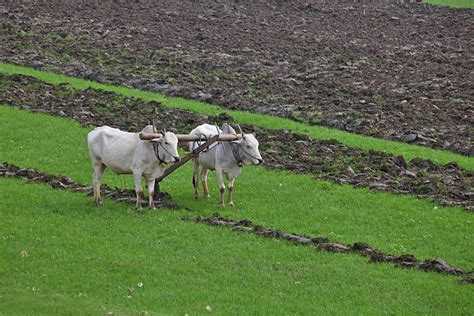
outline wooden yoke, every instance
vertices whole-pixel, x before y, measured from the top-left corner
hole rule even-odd
[[[176,135],[176,136],[180,142],[199,141],[206,141],[210,139],[215,136],[219,136],[218,137],[215,141],[233,141],[238,140],[242,138],[242,134],[232,135],[234,134],[221,134],[212,136],[202,135],[177,134]],[[139,138],[143,140],[149,140],[153,139],[158,138],[161,136],[160,134],[140,132],[139,134]]]
[[[157,178],[155,182],[154,195],[154,200],[160,200],[163,193],[160,192],[159,183],[167,176],[193,158],[198,156],[200,152],[204,151],[208,148],[214,143],[218,141],[233,141],[237,140],[242,139],[242,134],[233,135],[231,134],[207,135],[197,135],[179,134],[175,134],[178,139],[178,141],[182,142],[199,141],[205,141],[201,145],[196,148],[191,152],[185,155],[180,161],[173,164],[168,168],[165,169],[163,175]],[[162,134],[140,132],[138,137],[142,140],[149,140],[159,138]]]

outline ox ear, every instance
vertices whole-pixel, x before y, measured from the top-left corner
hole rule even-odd
[[[223,133],[225,134],[229,134],[236,135],[237,133],[235,131],[229,124],[225,123],[224,123],[222,127]]]

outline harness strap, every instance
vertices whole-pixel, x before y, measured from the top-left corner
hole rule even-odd
[[[153,142],[152,143],[153,149],[155,153],[156,158],[157,158],[161,165],[162,164],[165,162],[160,158],[160,157],[158,149],[159,149],[159,145]]]
[[[169,152],[166,148],[167,147],[165,147],[160,143],[158,143],[159,148],[160,147],[167,153],[172,157],[174,157],[172,153]]]
[[[204,137],[204,140],[199,140],[193,141],[193,148],[195,143],[196,144],[197,144],[196,148],[200,146],[206,142],[210,138],[208,135],[202,134],[195,134],[200,137]],[[199,155],[200,155],[207,152],[212,149],[219,145],[221,142],[219,141],[217,142],[216,142],[199,153]],[[215,135],[211,135],[211,137],[213,136]]]
[[[230,145],[234,159],[236,160],[240,168],[243,164],[243,161],[240,155],[239,151],[239,147],[240,147],[238,143],[236,143],[230,142]]]

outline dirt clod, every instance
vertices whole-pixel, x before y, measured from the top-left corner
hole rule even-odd
[[[427,271],[442,273],[461,276],[465,276],[463,282],[472,283],[470,277],[474,271],[466,272],[462,269],[451,267],[443,259],[438,259],[426,260],[420,263],[413,254],[404,254],[397,256],[383,253],[374,249],[364,242],[357,242],[352,245],[346,245],[331,241],[327,238],[323,237],[313,237],[313,238],[292,233],[288,233],[263,227],[263,226],[253,224],[248,220],[244,220],[236,221],[223,217],[219,213],[215,213],[210,217],[197,216],[195,217],[186,217],[182,220],[191,220],[213,226],[220,226],[231,227],[233,231],[251,233],[269,238],[281,239],[290,241],[298,245],[314,245],[316,250],[321,251],[344,253],[356,252],[363,256],[370,257],[369,262],[388,262],[393,264],[398,267],[419,269]]]

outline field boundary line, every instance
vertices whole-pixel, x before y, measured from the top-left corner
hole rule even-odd
[[[309,236],[285,232],[260,226],[247,219],[239,220],[235,220],[223,217],[218,213],[214,213],[211,217],[196,216],[192,217],[186,216],[181,219],[185,221],[194,221],[198,223],[216,227],[225,227],[230,228],[235,232],[240,232],[252,234],[265,237],[289,241],[296,245],[304,245],[315,246],[316,251],[321,251],[350,254],[358,254],[365,257],[369,257],[369,263],[390,263],[397,267],[408,269],[416,269],[428,272],[433,272],[464,277],[459,281],[467,283],[474,283],[474,270],[468,271],[450,266],[442,259],[437,258],[420,261],[412,254],[403,254],[398,256],[384,253],[375,249],[363,242],[356,242],[352,244],[343,244],[332,241],[325,237],[307,237]]]

